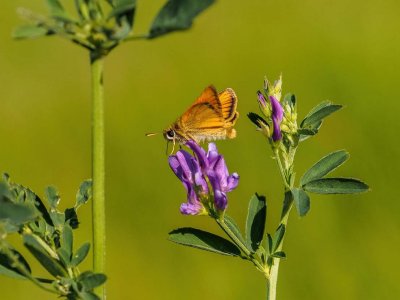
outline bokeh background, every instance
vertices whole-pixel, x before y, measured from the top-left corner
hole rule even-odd
[[[220,233],[209,218],[181,216],[178,205],[185,200],[184,189],[168,167],[164,141],[161,136],[146,138],[143,133],[161,130],[171,122],[212,82],[220,90],[233,87],[238,95],[241,116],[237,123],[238,138],[217,143],[231,170],[241,174],[240,187],[229,195],[229,214],[244,224],[248,198],[256,191],[267,196],[269,208],[267,224],[269,232],[275,229],[280,211],[282,188],[278,172],[265,141],[246,118],[246,112],[258,110],[255,91],[262,88],[264,74],[274,81],[282,71],[285,91],[297,94],[299,117],[303,117],[313,106],[326,99],[345,105],[345,109],[326,120],[319,135],[303,143],[297,154],[296,169],[299,175],[323,155],[345,147],[353,157],[335,175],[360,177],[371,185],[372,191],[363,195],[325,196],[313,195],[310,213],[303,219],[292,213],[284,246],[288,259],[281,264],[278,286],[278,299],[395,299],[400,297],[399,275],[400,259],[400,202],[398,198],[399,140],[400,20],[398,16],[400,2],[393,0],[378,1],[368,0],[304,0],[254,0],[250,2],[221,0],[199,17],[190,31],[172,34],[152,41],[129,42],[116,49],[107,59],[105,68],[107,185],[107,287],[109,299],[263,299],[265,294],[264,278],[248,262],[179,246],[167,241],[167,232],[181,226],[192,226]],[[57,185],[62,195],[62,206],[69,207],[74,203],[75,193],[81,181],[90,177],[90,77],[87,52],[57,37],[15,42],[11,37],[12,29],[23,23],[15,13],[18,6],[28,7],[37,12],[46,13],[44,1],[16,0],[3,2],[0,14],[0,170],[9,172],[13,180],[29,187],[42,196],[46,185]],[[30,283],[0,277],[1,299],[54,299]],[[144,34],[164,0],[139,1],[135,32]],[[81,224],[77,244],[91,239],[90,205],[81,209]],[[34,265],[36,274],[46,275],[38,266]],[[83,266],[90,269],[90,260]]]

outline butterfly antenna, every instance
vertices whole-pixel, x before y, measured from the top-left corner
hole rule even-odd
[[[153,136],[159,134],[159,132],[155,132],[157,133],[145,133],[145,136],[150,137],[148,136]]]

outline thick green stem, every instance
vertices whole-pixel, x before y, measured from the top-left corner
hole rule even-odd
[[[292,207],[293,201],[293,197],[291,191],[292,186],[291,185],[287,172],[284,168],[281,161],[278,151],[275,151],[275,157],[277,161],[279,169],[283,179],[285,188],[283,205],[280,223],[280,225],[283,224],[286,228],[290,211]],[[269,271],[269,274],[267,282],[267,300],[275,300],[276,298],[277,283],[278,277],[280,258],[274,258],[273,263]],[[282,250],[284,238],[283,237],[282,241],[276,251],[280,251]],[[289,163],[292,164],[292,161]]]
[[[92,212],[93,224],[93,268],[95,273],[105,273],[106,228],[105,225],[105,179],[104,122],[104,104],[103,81],[103,65],[104,57],[91,53],[92,98],[92,168],[93,190]],[[105,299],[105,291],[104,285],[96,291],[101,299]]]
[[[277,283],[278,277],[280,258],[274,258],[272,267],[270,269],[269,275],[269,279],[267,285],[267,300],[275,300],[276,298]],[[280,224],[283,224],[286,228],[290,211],[292,207],[293,200],[292,195],[290,190],[285,189],[285,197],[282,212]],[[281,243],[279,247],[278,247],[276,251],[281,251],[283,246],[284,238],[283,238]]]

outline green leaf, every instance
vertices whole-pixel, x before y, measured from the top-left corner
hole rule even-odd
[[[322,178],[309,182],[303,186],[304,190],[309,192],[321,194],[352,194],[365,192],[369,190],[369,186],[363,182],[357,179],[349,178]]]
[[[296,188],[292,188],[291,190],[294,200],[294,201],[298,214],[302,217],[306,215],[310,208],[310,199],[306,192],[304,190]]]
[[[308,128],[298,128],[298,134],[300,135],[299,140],[300,142],[305,140],[314,135],[317,134],[322,124],[322,121],[310,125]]]
[[[344,163],[349,157],[349,153],[344,150],[338,150],[340,151],[333,152],[324,157],[316,163],[304,174],[300,180],[300,183],[302,186],[307,183],[316,179],[320,179],[334,170]]]
[[[274,252],[275,253],[280,247],[282,243],[284,237],[285,231],[285,226],[284,224],[280,224],[276,231],[273,239],[273,243],[272,252]]]
[[[286,256],[285,252],[281,251],[279,251],[274,253],[271,255],[271,256],[275,258],[285,259],[286,257]]]
[[[76,202],[75,207],[76,209],[80,207],[82,205],[88,202],[92,197],[92,181],[93,180],[89,179],[82,182],[76,195]]]
[[[318,131],[319,127],[317,128],[298,128],[298,134],[308,136],[312,136],[318,133]],[[323,123],[321,122],[318,124],[320,125]]]
[[[241,254],[240,250],[234,244],[227,240],[221,237],[211,233],[193,228],[188,227],[184,228],[181,228],[174,230],[169,233],[169,240],[176,243],[187,246],[209,251],[216,253],[225,255],[238,256]]]
[[[90,247],[90,244],[88,243],[84,243],[77,251],[73,257],[71,261],[71,265],[74,267],[78,266],[86,257],[88,255]]]
[[[326,101],[321,103],[312,109],[301,123],[300,127],[303,128],[315,128],[314,125],[317,124],[323,120],[323,119],[331,114],[336,111],[342,108],[342,105],[333,104],[333,103],[329,101]]]
[[[67,251],[63,248],[58,248],[57,251],[58,257],[59,255],[60,260],[63,264],[65,267],[69,267],[71,259]]]
[[[225,214],[224,217],[224,221],[225,223],[238,239],[245,245],[246,243],[241,233],[239,228],[234,220],[229,216]]]
[[[58,205],[60,201],[60,196],[57,189],[53,186],[48,186],[45,191],[45,196],[49,204],[53,209],[57,208]]]
[[[59,0],[47,0],[47,5],[49,9],[50,13],[51,16],[57,19],[68,21],[71,21],[68,15],[65,11],[62,5]]]
[[[24,26],[17,27],[12,34],[13,38],[18,39],[36,38],[44,36],[50,34],[50,32],[48,29],[41,27],[38,25],[22,25]]]
[[[48,212],[46,207],[43,203],[41,199],[33,192],[29,189],[20,185],[14,183],[10,185],[10,189],[12,189],[14,193],[18,194],[18,201],[19,203],[23,203],[29,206],[30,205],[34,206],[42,215],[42,217],[46,222],[48,225],[53,226],[53,223]]]
[[[178,30],[184,30],[190,28],[195,17],[208,7],[216,1],[214,0],[168,0],[167,2],[161,9],[153,21],[149,33],[149,39],[154,38]]]
[[[17,225],[21,225],[31,221],[35,219],[38,215],[37,211],[30,206],[23,204],[15,204],[9,201],[4,201],[4,198],[0,200],[0,220],[4,219],[9,221],[13,224]]]
[[[91,291],[95,288],[105,283],[107,279],[106,275],[99,273],[94,273],[90,271],[87,271],[80,274],[77,280],[82,284],[83,290],[84,291],[86,292]]]
[[[281,219],[284,218],[286,214],[288,214],[289,211],[292,205],[293,201],[293,196],[291,191],[289,190],[290,191],[285,191],[284,199],[283,204],[281,216]]]
[[[267,237],[266,241],[267,245],[266,249],[268,250],[268,253],[272,253],[273,245],[273,240],[270,234],[268,233],[267,232]]]
[[[134,19],[134,17],[136,6],[136,0],[118,0],[114,2],[114,7],[111,11],[107,18],[107,19],[116,18],[117,22],[121,22],[119,21],[124,17],[126,17],[130,26],[128,27],[132,27]]]
[[[100,299],[97,295],[92,292],[80,292],[79,295],[79,299],[86,300],[100,300]]]
[[[72,228],[67,224],[65,224],[61,237],[61,246],[65,251],[68,258],[68,262],[70,262],[72,256],[73,250],[73,237]]]
[[[26,279],[26,278],[17,266],[14,265],[14,261],[5,253],[4,254],[1,248],[0,251],[0,274],[6,275],[6,276],[18,279]],[[28,263],[25,259],[17,250],[8,248],[7,251],[11,252],[12,255],[17,257],[18,260],[21,265],[25,268],[27,272],[31,273],[31,271],[30,267]]]
[[[55,211],[51,211],[50,214],[51,219],[54,225],[54,226],[58,228],[63,226],[65,222],[65,215],[66,214]]]
[[[255,252],[260,245],[264,235],[266,218],[267,210],[266,200],[264,196],[260,196],[256,194],[251,197],[249,202],[247,219],[246,222],[246,237],[247,245],[251,246],[251,247]]]
[[[51,274],[56,277],[58,276],[62,277],[67,276],[67,272],[56,258],[52,257],[38,241],[39,238],[29,234],[25,234],[23,237],[23,241],[25,246],[47,271]]]
[[[287,104],[285,103],[289,104],[290,107],[294,108],[296,105],[296,96],[293,94],[289,93],[285,95],[283,100],[282,101],[282,105]]]

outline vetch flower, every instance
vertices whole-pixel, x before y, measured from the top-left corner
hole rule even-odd
[[[179,150],[176,154],[169,157],[169,163],[176,176],[181,180],[187,191],[188,195],[188,202],[181,205],[181,212],[184,214],[190,214],[194,215],[204,213],[205,204],[212,204],[219,211],[225,211],[228,202],[226,193],[230,192],[237,187],[240,176],[236,173],[229,174],[227,166],[223,157],[218,151],[214,143],[208,144],[208,151],[206,154],[205,150],[193,141],[189,141],[185,144],[193,151],[194,156],[192,156],[184,150]],[[207,203],[202,203],[202,201],[211,201]],[[211,189],[207,186],[209,182]]]
[[[283,109],[280,103],[274,96],[270,96],[269,99],[270,99],[272,114],[271,119],[272,117],[273,128],[272,140],[275,142],[282,139],[282,135],[280,127],[283,117]]]
[[[169,164],[176,176],[180,179],[184,186],[187,192],[187,203],[183,203],[180,208],[180,211],[184,214],[196,215],[204,212],[204,207],[199,198],[201,194],[208,194],[208,186],[206,181],[201,171],[198,161],[186,151],[180,149],[176,154],[169,157]]]
[[[219,154],[215,144],[213,143],[209,143],[207,156],[208,166],[206,170],[206,174],[211,184],[214,194],[214,203],[217,209],[221,210],[225,210],[227,206],[227,198],[226,193],[231,191],[237,187],[239,179],[239,176],[236,172],[229,175],[228,169],[223,156]]]

